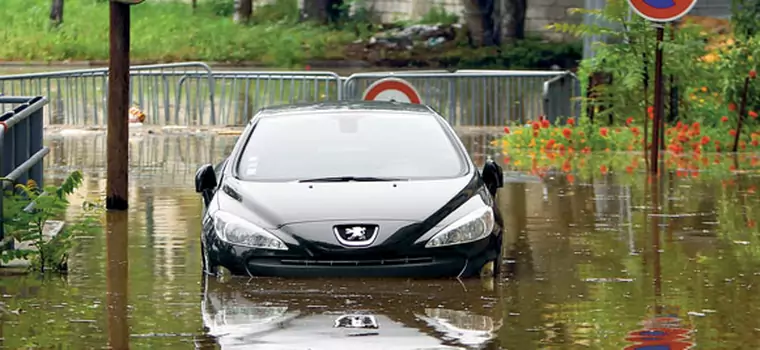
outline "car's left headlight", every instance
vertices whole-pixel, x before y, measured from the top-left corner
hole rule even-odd
[[[490,234],[494,228],[495,220],[493,211],[491,207],[481,207],[449,225],[434,236],[426,243],[425,248],[432,248],[461,244],[473,242],[484,238]]]
[[[219,211],[213,215],[214,222],[214,226],[216,233],[222,241],[232,244],[244,246],[251,248],[278,250],[288,250],[287,246],[278,238],[264,229],[230,213]]]

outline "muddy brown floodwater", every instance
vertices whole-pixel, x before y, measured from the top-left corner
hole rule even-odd
[[[760,201],[754,193],[759,180],[750,173],[726,180],[665,176],[661,183],[648,184],[643,173],[625,181],[612,173],[592,181],[568,183],[564,175],[540,179],[510,172],[498,197],[506,220],[505,265],[513,274],[499,281],[329,280],[232,279],[227,281],[201,280],[199,234],[201,203],[192,186],[193,174],[199,164],[217,160],[231,148],[235,136],[178,136],[138,135],[131,139],[131,164],[130,211],[104,216],[105,234],[80,238],[70,262],[70,273],[65,277],[3,277],[0,281],[0,347],[9,349],[32,348],[81,349],[122,348],[145,349],[430,349],[447,348],[512,349],[684,349],[689,348],[760,349],[760,243],[756,222],[760,217]],[[98,199],[105,190],[105,134],[84,136],[47,136],[52,151],[46,160],[47,183],[58,181],[73,169],[83,169],[87,181],[73,200],[75,206],[83,198]],[[380,326],[378,330],[350,331],[332,326],[339,316],[356,312],[374,314]],[[479,163],[487,152],[488,136],[467,136],[464,140]]]

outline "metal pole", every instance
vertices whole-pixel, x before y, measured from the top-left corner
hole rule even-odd
[[[110,45],[108,99],[107,163],[106,207],[109,210],[126,210],[128,206],[128,128],[129,88],[129,53],[130,31],[130,9],[129,4],[110,1]]]
[[[663,79],[662,75],[663,61],[662,54],[663,56],[662,45],[664,34],[664,29],[662,24],[656,24],[656,45],[655,58],[654,87],[654,114],[652,142],[651,157],[650,161],[651,165],[651,172],[654,174],[658,174],[659,149],[662,116],[664,111],[663,100]]]
[[[736,153],[738,151],[738,147],[743,120],[746,113],[748,92],[749,87],[750,77],[746,77],[744,83],[742,94],[742,98],[740,106],[739,111],[737,126],[736,132],[734,138],[734,142],[732,152]]]

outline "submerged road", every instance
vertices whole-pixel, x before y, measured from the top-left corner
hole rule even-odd
[[[193,174],[201,163],[218,160],[232,146],[236,136],[141,135],[131,138],[130,209],[123,223],[108,229],[127,235],[128,270],[119,270],[121,255],[111,252],[104,235],[82,237],[70,262],[70,274],[61,278],[7,277],[0,279],[1,306],[8,311],[0,317],[0,348],[101,348],[114,341],[136,348],[185,349],[191,348],[258,349],[448,349],[452,348],[513,349],[545,348],[644,349],[648,346],[669,345],[671,349],[683,349],[695,343],[699,348],[760,349],[760,295],[755,290],[760,283],[760,244],[756,223],[760,216],[760,199],[754,194],[757,179],[744,175],[723,181],[692,178],[666,177],[658,188],[659,208],[652,207],[653,194],[643,173],[631,182],[612,174],[570,184],[563,175],[550,175],[542,180],[528,176],[509,178],[498,198],[505,217],[507,237],[504,249],[514,274],[498,281],[317,280],[305,281],[261,279],[204,280],[201,276],[200,248],[198,240],[201,204],[193,189]],[[53,148],[45,163],[48,183],[58,181],[75,168],[84,170],[85,185],[71,202],[101,197],[105,189],[105,136],[101,132],[85,135],[50,135],[45,142]],[[357,331],[333,327],[335,320],[346,314],[371,314],[377,319],[380,328]],[[471,134],[462,137],[478,163],[494,151],[488,149],[490,136]],[[117,281],[105,278],[108,267],[126,277]]]

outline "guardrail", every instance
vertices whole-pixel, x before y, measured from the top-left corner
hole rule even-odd
[[[441,70],[359,73],[344,77],[329,71],[296,71],[290,72],[268,71],[233,71],[215,72],[202,61],[175,64],[135,66],[130,71],[130,95],[134,105],[142,109],[146,116],[145,124],[157,125],[212,126],[233,126],[245,124],[258,109],[277,104],[349,99],[360,99],[364,90],[374,81],[387,77],[397,77],[409,81],[421,93],[423,101],[443,114],[454,126],[497,126],[512,122],[524,122],[542,115],[553,121],[561,117],[577,115],[580,110],[580,105],[572,100],[580,90],[577,78],[571,72],[557,71],[474,70],[445,71]],[[0,93],[48,96],[52,105],[45,117],[45,123],[81,126],[105,126],[106,119],[107,68],[0,76]]]
[[[34,181],[39,188],[43,188],[43,159],[50,151],[48,147],[43,147],[43,122],[44,106],[48,104],[48,100],[43,96],[31,97],[21,96],[17,97],[11,96],[0,96],[0,104],[15,105],[13,109],[0,115],[0,173],[5,180],[0,181],[4,192],[7,187],[15,183],[27,183],[29,179]],[[0,198],[0,240],[4,239],[4,230],[3,193]]]

